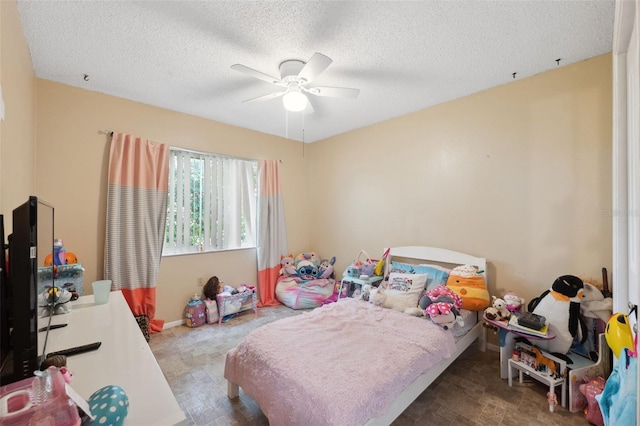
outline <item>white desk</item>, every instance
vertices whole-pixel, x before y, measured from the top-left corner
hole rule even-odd
[[[103,343],[98,350],[68,357],[67,366],[73,375],[70,385],[83,398],[88,399],[92,393],[106,385],[118,385],[124,389],[129,399],[129,408],[128,415],[125,419],[125,425],[135,426],[144,425],[174,425],[186,419],[175,398],[155,358],[121,292],[111,292],[108,304],[95,306],[92,295],[83,296],[73,303],[72,311],[67,314],[53,316],[51,324],[68,323],[68,326],[50,331],[46,352],[51,352],[98,341]],[[41,353],[44,342],[44,333],[40,333],[38,340]]]

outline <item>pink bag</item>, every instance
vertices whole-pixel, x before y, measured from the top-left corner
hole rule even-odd
[[[604,426],[603,417],[598,403],[594,397],[602,393],[605,385],[605,380],[602,376],[597,378],[589,379],[585,378],[587,382],[579,386],[579,390],[585,397],[587,401],[587,406],[585,409],[585,419],[596,426]]]

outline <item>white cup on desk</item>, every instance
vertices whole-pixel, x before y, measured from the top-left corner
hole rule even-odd
[[[93,292],[95,305],[99,305],[108,303],[109,299],[109,293],[110,295],[112,280],[99,280],[92,283]]]

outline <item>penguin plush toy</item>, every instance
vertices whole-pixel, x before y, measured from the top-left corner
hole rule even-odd
[[[530,312],[544,316],[549,326],[549,331],[555,333],[555,339],[537,341],[536,345],[551,353],[566,354],[569,350],[575,337],[578,333],[580,328],[582,338],[587,339],[586,326],[580,317],[580,305],[584,292],[584,283],[580,278],[570,275],[566,275],[556,278],[550,290],[545,291],[541,296],[531,301],[528,307]]]

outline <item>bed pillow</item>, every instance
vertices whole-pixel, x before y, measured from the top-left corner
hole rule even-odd
[[[447,282],[446,286],[457,294],[462,298],[462,308],[465,309],[475,311],[482,311],[490,305],[491,299],[482,275],[478,275],[465,277],[457,275],[451,274]]]
[[[410,274],[428,274],[427,283],[425,289],[427,290],[431,290],[441,285],[446,285],[449,276],[450,270],[439,265],[421,264],[417,265],[392,261],[390,272],[396,272]]]
[[[385,298],[381,306],[403,312],[407,308],[416,308],[423,293],[428,278],[428,274],[410,274],[391,272],[384,290]]]

